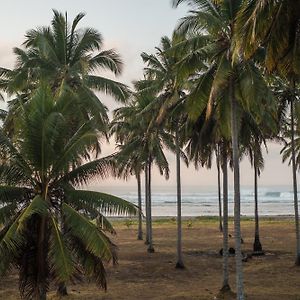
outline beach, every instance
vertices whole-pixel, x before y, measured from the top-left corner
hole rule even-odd
[[[222,245],[222,235],[218,230],[218,223],[216,218],[202,217],[200,218],[185,218],[183,225],[183,252],[186,269],[182,270],[175,269],[176,255],[176,223],[174,218],[161,219],[156,217],[153,224],[155,254],[147,254],[144,242],[136,239],[137,232],[135,221],[117,220],[113,221],[118,234],[113,239],[119,248],[119,260],[118,265],[108,267],[108,289],[106,293],[100,290],[92,283],[85,282],[68,285],[69,295],[66,299],[98,300],[103,299],[109,300],[130,299],[191,299],[204,300],[215,299],[221,286],[222,280],[222,258],[218,253]],[[300,275],[300,268],[294,265],[295,237],[293,219],[288,217],[270,217],[262,219],[260,224],[261,240],[266,256],[254,257],[243,263],[244,269],[245,290],[248,300],[293,300],[300,299],[299,281]],[[7,277],[0,282],[0,299],[12,300],[19,299],[17,275],[16,273]],[[251,253],[254,231],[254,223],[252,218],[242,218],[243,252]],[[235,291],[235,268],[234,257],[230,257],[230,285]],[[231,220],[229,233],[233,237],[229,239],[230,247],[234,247],[233,225]],[[53,290],[48,299],[57,299]]]

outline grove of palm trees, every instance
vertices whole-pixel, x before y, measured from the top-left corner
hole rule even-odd
[[[143,75],[132,82],[123,83],[118,79],[126,65],[117,49],[109,47],[99,30],[82,24],[90,19],[83,12],[70,19],[68,13],[53,9],[51,23],[27,29],[21,46],[13,48],[14,64],[12,68],[0,67],[0,95],[4,102],[0,115],[0,299],[223,299],[252,300],[300,299],[300,232],[297,179],[300,162],[299,120],[300,30],[300,2],[289,0],[171,0],[169,6],[172,11],[187,6],[187,13],[179,19],[170,37],[164,33],[151,52],[145,50],[135,59],[143,62]],[[280,146],[281,163],[289,165],[291,193],[287,202],[262,201],[261,177],[268,162],[269,150],[275,144]],[[215,196],[211,199],[186,201],[189,178],[184,178],[186,169],[194,169],[196,175],[205,169],[217,174],[213,183]],[[170,212],[165,192],[158,201],[156,182],[158,175],[162,187],[172,174],[176,180],[172,191],[175,217]],[[109,180],[126,182],[134,179],[134,191],[123,195],[116,186],[113,193],[104,192],[102,184]],[[251,213],[244,213],[245,194],[242,182],[245,175],[251,177]],[[205,193],[204,178],[198,176],[199,189]],[[288,215],[281,213],[290,202],[294,209]],[[207,214],[199,209],[202,200],[211,211]],[[103,149],[108,142],[114,150],[106,156]],[[280,192],[272,189],[265,194],[272,197],[280,196]],[[250,174],[245,174],[241,162],[251,166]],[[274,205],[278,211],[278,216],[268,212]],[[113,108],[102,100],[109,95]],[[282,176],[274,169],[273,176]],[[265,205],[262,217],[260,204]]]

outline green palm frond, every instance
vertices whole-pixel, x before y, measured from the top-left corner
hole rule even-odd
[[[68,249],[66,245],[64,238],[58,226],[57,221],[54,217],[50,217],[51,231],[49,256],[51,263],[51,267],[55,279],[58,283],[63,282],[67,282],[71,279],[73,274],[75,271],[72,255]]]
[[[98,192],[93,191],[75,190],[69,190],[68,193],[68,201],[71,206],[73,201],[80,201],[83,205],[85,202],[87,206],[89,205],[100,212],[101,214],[124,215],[136,215],[138,212],[138,208],[131,203],[125,200],[115,196],[109,194]]]
[[[94,224],[80,214],[70,206],[65,203],[62,206],[62,211],[65,218],[68,229],[73,237],[74,236],[81,241],[87,251],[88,251],[95,256],[106,261],[111,261],[114,257],[112,248],[113,248],[112,244],[102,231]]]
[[[64,182],[68,182],[74,185],[80,185],[87,184],[91,180],[95,178],[107,178],[110,174],[114,174],[116,169],[115,164],[115,159],[113,155],[111,155],[106,157],[91,161],[87,163],[80,165],[57,180],[57,183]]]
[[[125,85],[113,80],[98,76],[88,75],[85,79],[87,86],[98,91],[104,92],[109,95],[113,96],[117,100],[123,102],[128,99],[129,95],[130,97],[130,92],[129,87]]]

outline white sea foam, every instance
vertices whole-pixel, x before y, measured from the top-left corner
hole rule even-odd
[[[183,188],[182,197],[182,216],[218,216],[218,196],[216,188],[210,188],[194,187],[192,188]],[[260,187],[258,192],[259,212],[261,216],[288,215],[293,215],[293,193],[290,187]],[[176,216],[176,187],[170,188],[160,188],[152,187],[152,216]],[[246,187],[241,187],[241,214],[247,216],[254,216],[254,193],[252,188]],[[110,192],[133,203],[137,204],[137,193],[134,187],[125,189],[119,188],[106,188],[108,193]],[[231,188],[229,191],[229,215],[233,216],[233,192]],[[144,194],[143,196],[143,211],[144,209]],[[102,189],[97,187],[97,191]]]

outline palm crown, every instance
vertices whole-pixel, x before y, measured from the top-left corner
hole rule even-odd
[[[49,281],[64,282],[77,278],[82,272],[94,278],[101,287],[106,287],[104,263],[116,259],[116,248],[106,235],[105,231],[114,233],[113,228],[103,214],[108,213],[136,214],[137,210],[133,204],[119,198],[106,194],[92,191],[76,190],[76,187],[86,183],[96,176],[105,177],[114,169],[114,162],[112,157],[101,158],[84,163],[86,159],[86,149],[97,141],[97,135],[91,124],[92,120],[84,124],[69,138],[68,124],[60,108],[61,101],[53,97],[50,88],[42,87],[36,92],[29,105],[23,108],[18,134],[13,141],[0,132],[0,145],[2,156],[0,167],[0,199],[1,203],[0,214],[0,222],[3,226],[0,232],[0,270],[2,274],[12,265],[17,265],[20,270],[20,289],[23,296],[28,298],[33,295],[43,297],[48,287]]]

